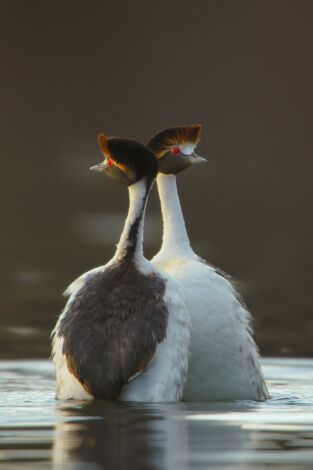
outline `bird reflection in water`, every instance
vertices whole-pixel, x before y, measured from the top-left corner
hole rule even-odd
[[[129,469],[147,468],[151,469],[166,468],[173,468],[176,459],[186,455],[187,441],[187,423],[180,420],[167,419],[168,414],[175,411],[176,405],[146,405],[142,406],[100,401],[88,403],[72,402],[64,403],[60,406],[59,413],[62,421],[56,425],[54,441],[53,456],[54,468],[61,468],[61,466],[88,463],[88,468]],[[184,463],[180,461],[180,469],[188,468]],[[179,406],[180,411],[184,405],[180,402]]]
[[[227,418],[234,413],[254,411],[261,405],[255,402],[196,404],[184,403],[146,405],[95,401],[86,403],[74,401],[60,404],[59,413],[60,420],[55,429],[53,456],[54,468],[70,468],[79,464],[78,468],[85,468],[132,469],[173,470],[177,469],[184,470],[207,464],[229,464],[232,459],[241,461],[245,459],[247,450],[258,449],[259,445],[254,438],[255,433],[241,427],[238,423],[228,422]],[[221,422],[218,418],[222,413],[226,422]]]

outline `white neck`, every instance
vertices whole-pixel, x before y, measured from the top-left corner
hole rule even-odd
[[[159,173],[157,177],[157,183],[163,220],[163,239],[161,249],[157,256],[163,258],[189,257],[194,255],[192,250],[190,244],[177,191],[176,180],[176,176]]]
[[[150,187],[146,180],[141,180],[128,187],[129,193],[129,208],[128,213],[120,239],[117,248],[114,259],[124,259],[135,260],[135,262],[139,262],[143,260],[143,233],[144,219],[147,200]]]

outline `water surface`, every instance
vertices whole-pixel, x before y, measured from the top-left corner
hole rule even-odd
[[[31,468],[124,469],[151,469],[230,468],[295,468],[311,468],[313,464],[313,359],[264,359],[263,366],[272,397],[266,404],[249,401],[220,403],[126,404],[98,402],[86,403],[76,401],[60,403],[54,399],[54,377],[52,365],[47,361],[0,361],[0,468],[17,469]]]

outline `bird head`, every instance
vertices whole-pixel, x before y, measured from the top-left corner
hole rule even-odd
[[[156,176],[158,169],[156,158],[153,152],[139,142],[132,140],[116,138],[109,138],[102,133],[98,135],[98,141],[104,157],[104,161],[97,165],[91,167],[90,169],[96,171],[103,173],[109,176],[127,186],[131,185],[142,179],[146,178],[152,181]]]
[[[149,141],[147,145],[157,157],[158,162],[159,172],[169,174],[173,174],[175,175],[196,163],[205,163],[206,159],[196,154],[195,150],[200,139],[201,125],[197,124],[198,125],[184,126],[164,129],[153,136]]]

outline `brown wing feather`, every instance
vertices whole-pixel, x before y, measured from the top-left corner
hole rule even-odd
[[[165,283],[159,276],[153,275],[146,276],[139,272],[133,267],[120,265],[115,268],[107,270],[92,277],[69,304],[66,314],[60,325],[58,335],[64,336],[63,351],[67,358],[68,369],[81,383],[87,392],[97,398],[112,400],[117,399],[124,386],[136,375],[140,374],[146,367],[152,359],[158,344],[163,341],[166,334],[167,320],[168,313],[163,298]]]

